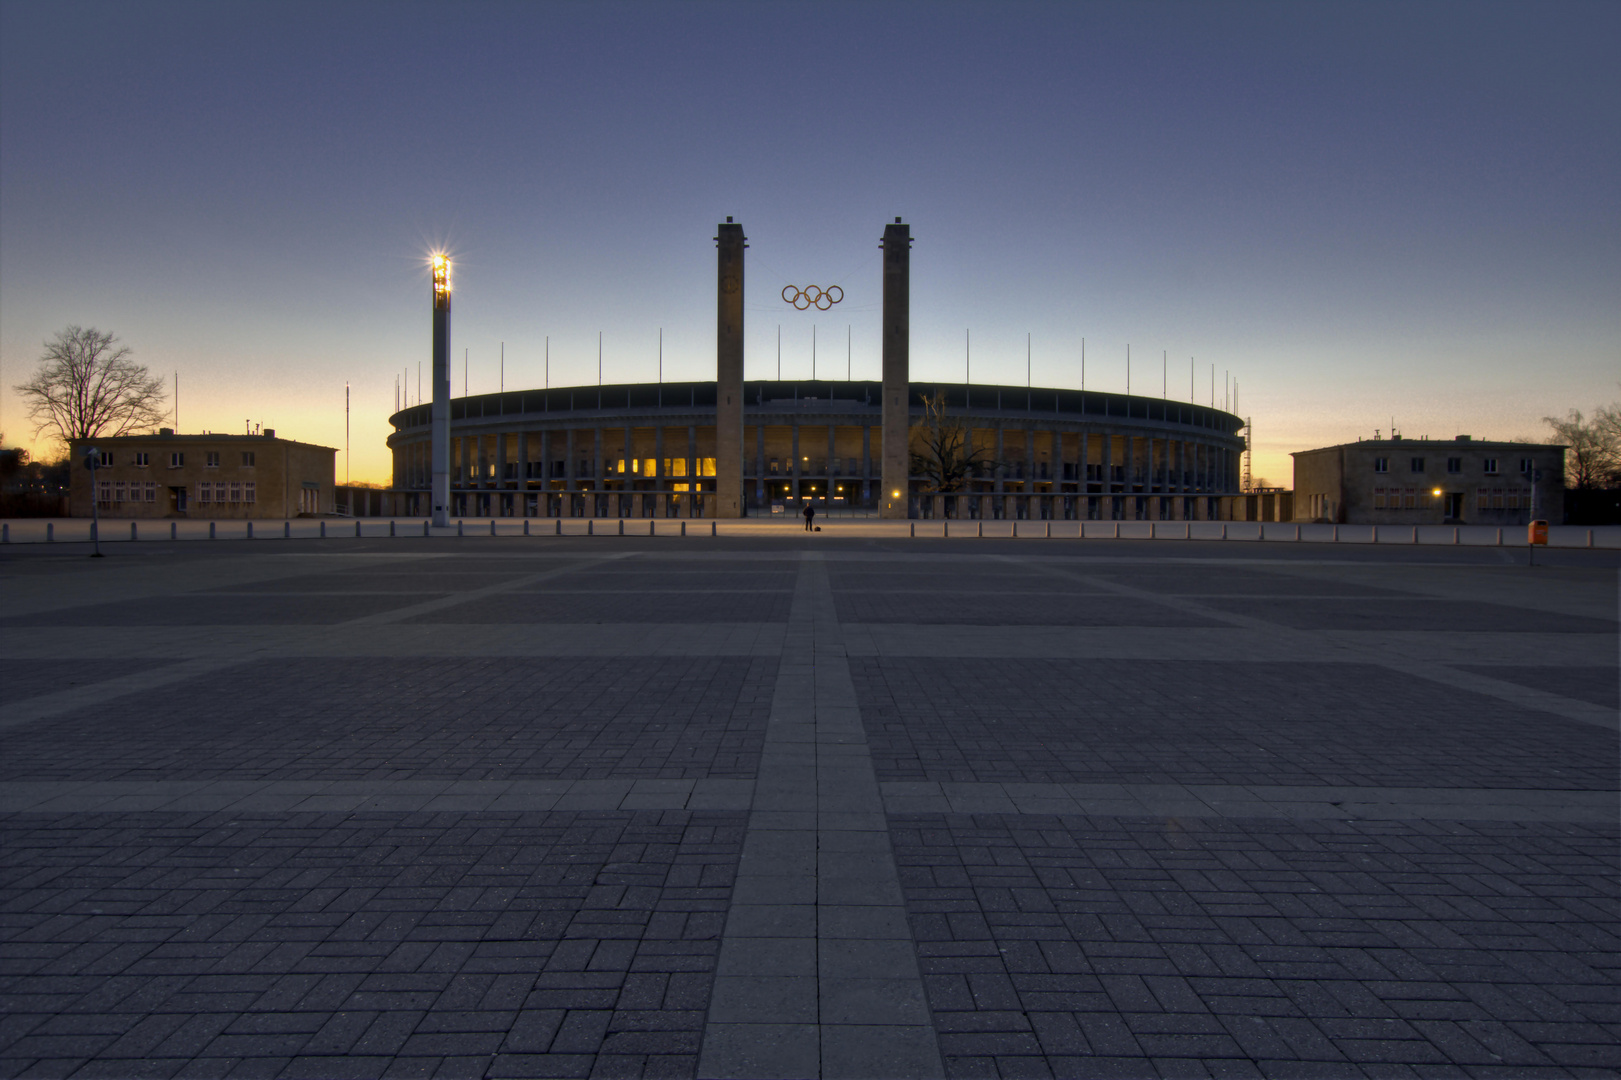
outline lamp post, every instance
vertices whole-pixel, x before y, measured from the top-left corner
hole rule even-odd
[[[97,489],[96,472],[101,466],[99,449],[92,446],[87,449],[83,465],[91,473],[90,490],[92,498],[92,526],[91,535],[93,543],[93,552],[91,557],[104,557],[99,548],[99,493]]]
[[[451,300],[451,262],[443,253],[436,253],[431,257],[432,281],[432,394],[431,418],[432,524],[438,527],[448,527],[449,479],[449,414],[450,378],[449,359]]]

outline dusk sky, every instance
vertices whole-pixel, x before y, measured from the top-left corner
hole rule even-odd
[[[1035,383],[1079,387],[1084,336],[1087,389],[1125,390],[1128,342],[1134,392],[1172,395],[1208,402],[1230,371],[1257,432],[1257,473],[1289,484],[1288,452],[1398,429],[1408,436],[1549,437],[1539,418],[1621,398],[1621,4],[716,4],[6,3],[0,4],[0,432],[27,446],[33,431],[11,386],[29,377],[45,340],[70,322],[116,332],[154,372],[179,373],[181,430],[241,432],[248,421],[342,449],[345,381],[352,385],[351,477],[387,482],[386,435],[398,377],[430,359],[427,251],[442,246],[455,257],[455,392],[466,348],[472,392],[495,391],[502,341],[507,388],[540,386],[548,334],[552,385],[596,382],[599,330],[607,382],[654,380],[661,327],[667,380],[714,378],[714,225],[732,214],[748,234],[747,377],[775,376],[780,323],[784,377],[810,377],[813,322],[819,374],[844,377],[848,332],[855,378],[878,378],[879,235],[897,215],[912,226],[912,380],[961,381],[968,328],[974,381],[1024,383],[1028,332]],[[777,297],[785,283],[843,286],[847,300],[827,313],[796,313]]]

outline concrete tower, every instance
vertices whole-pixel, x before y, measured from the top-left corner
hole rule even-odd
[[[432,521],[435,526],[448,527],[450,464],[449,418],[450,382],[451,373],[449,360],[451,301],[451,263],[445,255],[437,254],[432,257],[432,382],[431,429]]]
[[[882,488],[879,502],[881,518],[907,518],[909,513],[909,256],[911,241],[909,227],[897,217],[894,224],[886,225],[883,238],[882,411]]]
[[[708,515],[723,518],[743,517],[744,391],[744,252],[747,246],[742,226],[728,218],[718,226],[717,291],[716,478],[714,504]]]

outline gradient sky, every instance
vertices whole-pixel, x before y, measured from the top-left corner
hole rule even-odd
[[[1547,437],[1540,417],[1621,397],[1621,4],[1587,4],[711,4],[0,3],[0,432],[27,445],[31,431],[11,386],[29,376],[45,339],[71,322],[116,331],[154,371],[179,372],[181,429],[241,432],[247,420],[342,449],[344,382],[352,384],[351,477],[384,482],[396,377],[430,358],[427,250],[442,245],[456,257],[454,354],[468,350],[471,391],[496,390],[503,340],[507,388],[541,385],[548,334],[553,385],[596,382],[598,331],[606,381],[653,380],[661,327],[668,380],[714,378],[714,224],[733,214],[749,234],[747,376],[774,376],[780,323],[784,376],[809,377],[814,321],[819,373],[855,376],[878,377],[879,234],[897,214],[913,226],[913,381],[962,379],[965,328],[971,328],[974,381],[1024,382],[1027,332],[1036,384],[1080,386],[1083,336],[1088,389],[1125,390],[1128,342],[1133,392],[1160,394],[1165,353],[1172,397],[1206,400],[1230,370],[1257,434],[1257,473],[1288,484],[1288,452],[1398,428],[1407,436]],[[776,294],[788,283],[841,284],[848,299],[829,313],[795,313]]]

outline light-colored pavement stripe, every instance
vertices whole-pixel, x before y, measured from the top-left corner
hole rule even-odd
[[[808,552],[800,568],[744,848],[725,929],[698,1067],[701,1077],[935,1077],[944,1074],[912,940],[880,795],[837,622],[825,564],[817,552]]]
[[[615,779],[470,781],[440,780],[244,780],[12,781],[0,788],[0,812],[57,814],[126,811],[207,813],[218,812],[407,812],[453,810],[472,812],[524,812],[638,810],[746,811],[751,806],[753,780],[720,778],[686,779]]]
[[[1621,816],[1621,794],[1615,791],[1233,785],[1035,783],[888,781],[880,784],[888,813],[982,813],[1079,815],[1103,817],[1198,817],[1270,819],[1462,820],[1615,824]]]
[[[1438,683],[1491,696],[1526,709],[1533,709],[1614,731],[1621,728],[1621,715],[1612,709],[1476,674],[1459,672],[1443,666],[1419,662],[1398,653],[1373,634],[1360,641],[1341,636],[1333,643],[1339,646],[1343,660],[1375,664]],[[1325,644],[1318,631],[1287,626],[1255,616],[1224,611],[1188,597],[1153,592],[1094,576],[1048,561],[1038,562],[1004,554],[998,558],[1040,572],[1080,582],[1116,594],[1253,631],[1278,640],[1280,645],[1296,647],[1298,659],[1317,651],[1307,644],[1315,640],[1320,650]],[[1565,635],[1569,637],[1590,636],[1606,643],[1612,651],[1618,638],[1614,634]]]

